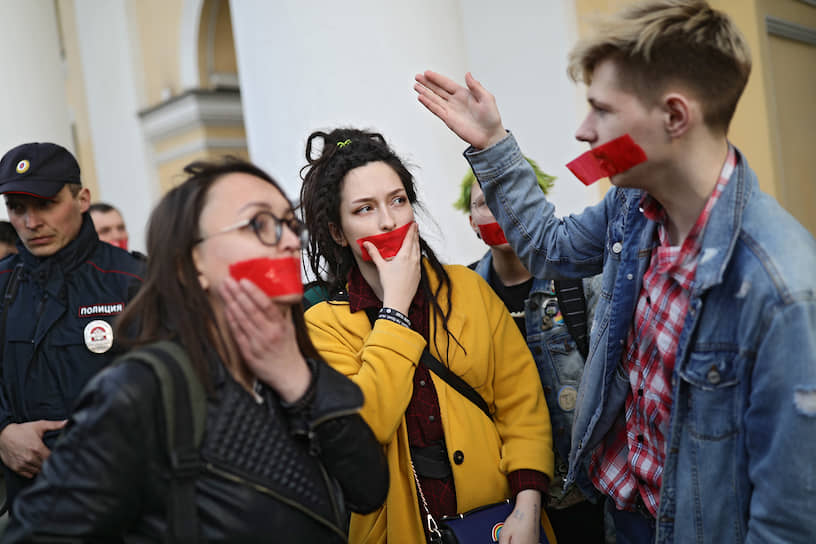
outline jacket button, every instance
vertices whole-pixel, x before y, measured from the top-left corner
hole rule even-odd
[[[453,456],[453,460],[456,465],[460,465],[463,463],[464,459],[464,455],[462,451],[460,450],[456,450]]]
[[[613,253],[618,254],[622,251],[622,245],[620,242],[616,242],[612,245],[612,249]]]
[[[721,379],[719,371],[713,366],[708,372],[706,377],[709,382],[714,385],[720,383]]]

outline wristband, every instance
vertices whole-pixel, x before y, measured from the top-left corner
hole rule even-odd
[[[380,309],[378,315],[378,319],[385,319],[406,327],[411,329],[411,322],[409,318],[404,314],[398,310],[388,307],[384,307]]]

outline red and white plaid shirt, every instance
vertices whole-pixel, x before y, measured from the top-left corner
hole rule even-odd
[[[712,209],[729,180],[736,164],[736,153],[730,145],[728,155],[717,183],[703,210],[681,246],[671,246],[667,230],[665,209],[650,196],[646,195],[641,203],[645,217],[657,222],[658,245],[653,249],[649,266],[644,275],[632,326],[628,333],[622,356],[624,369],[628,375],[631,389],[625,402],[625,420],[619,419],[594,452],[590,464],[590,478],[596,487],[614,500],[618,509],[634,511],[638,495],[654,517],[658,508],[670,415],[673,401],[671,381],[679,339],[689,305],[691,289],[701,248],[702,234]]]

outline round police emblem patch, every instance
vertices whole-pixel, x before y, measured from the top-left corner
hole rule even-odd
[[[113,331],[111,326],[107,321],[101,320],[94,320],[87,324],[84,330],[84,338],[86,346],[92,353],[105,353],[113,346]]]
[[[24,160],[19,161],[16,167],[16,171],[18,174],[22,174],[26,172],[30,167],[30,163],[29,161],[24,159]]]
[[[557,400],[559,406],[564,412],[569,412],[574,410],[577,400],[577,388],[570,385],[566,385],[559,389]]]

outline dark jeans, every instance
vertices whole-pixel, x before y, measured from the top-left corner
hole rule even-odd
[[[561,509],[547,509],[546,511],[559,544],[604,544],[604,511],[603,500],[596,504],[584,501],[567,508]]]
[[[651,544],[655,542],[656,532],[655,528],[656,524],[654,518],[648,517],[642,513],[638,512],[623,511],[615,508],[614,502],[610,500],[608,504],[615,525],[616,533],[616,540],[617,544]]]

